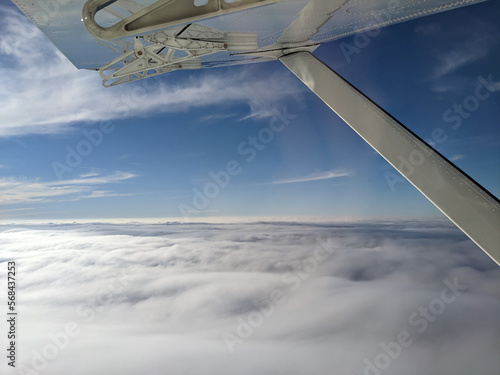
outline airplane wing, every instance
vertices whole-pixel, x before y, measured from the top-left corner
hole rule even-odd
[[[500,265],[500,201],[411,131],[311,54],[318,45],[340,38],[420,17],[480,2],[485,0],[196,0],[41,0],[12,0],[27,15],[78,68],[98,70],[106,87],[121,84],[180,69],[196,69],[259,62],[278,59],[289,69],[354,130],[495,261]]]
[[[284,47],[316,45],[358,33],[427,15],[479,2],[486,0],[422,0],[418,1],[398,0],[190,0],[38,0],[12,0],[77,68],[98,70],[104,67],[118,69],[111,61],[136,59],[132,55],[137,44],[134,36],[163,36],[164,40],[180,40],[193,39],[192,33],[202,28],[213,31],[212,35],[207,34],[203,40],[209,42],[221,42],[221,45],[212,45],[211,51],[206,45],[202,54],[186,45],[177,47],[159,43],[148,49],[154,52],[163,49],[158,56],[165,62],[159,67],[158,61],[147,67],[163,72],[179,69],[178,61],[172,56],[165,57],[169,49],[175,50],[174,56],[190,57],[191,63],[184,63],[181,68],[188,69],[207,68],[265,61],[274,58],[270,55],[254,53]],[[230,33],[240,39],[225,48],[223,39],[212,36],[217,33]],[[115,84],[116,77],[102,76],[107,85]],[[140,38],[146,49],[155,43]],[[177,35],[186,25],[191,25],[183,34]],[[236,53],[252,50],[252,54]],[[135,70],[128,67],[126,75]],[[156,58],[147,51],[148,56]]]

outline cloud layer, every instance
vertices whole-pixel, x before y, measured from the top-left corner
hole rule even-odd
[[[367,364],[385,366],[383,374],[408,374],[468,373],[491,375],[498,374],[500,342],[500,269],[456,229],[447,223],[412,221],[322,221],[264,221],[217,223],[97,223],[2,225],[0,235],[3,244],[1,278],[5,277],[5,262],[14,259],[18,266],[19,303],[22,319],[19,324],[19,362],[26,368],[34,368],[40,374],[220,374],[371,374]],[[392,358],[383,350],[405,332],[410,343]],[[49,337],[59,337],[60,348],[51,360],[53,340]],[[66,327],[75,335],[62,340]]]

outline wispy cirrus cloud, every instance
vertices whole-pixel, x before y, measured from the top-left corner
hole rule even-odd
[[[458,69],[471,63],[481,59],[487,56],[488,50],[483,47],[480,41],[473,40],[461,47],[459,49],[447,51],[439,56],[440,63],[434,73],[434,78],[440,78],[454,72]]]
[[[138,177],[135,174],[126,172],[116,172],[108,175],[83,175],[78,178],[70,180],[44,181],[37,179],[33,179],[14,177],[6,177],[0,178],[0,205],[6,205],[30,203],[43,203],[56,201],[75,200],[104,197],[128,195],[130,194],[118,194],[108,190],[104,190],[96,187],[105,185],[118,183]]]
[[[461,154],[454,154],[450,157],[450,161],[455,161],[460,160],[465,158],[465,155]]]
[[[457,35],[450,36],[445,33],[441,36],[445,36],[449,41],[448,45],[444,50],[436,51],[435,56],[438,62],[435,67],[431,79],[438,79],[446,77],[460,69],[480,60],[488,58],[494,50],[499,41],[498,35],[491,30],[491,25],[484,23],[480,24],[471,19],[471,25],[465,28]],[[432,24],[423,26],[422,31],[425,35],[432,36],[436,34],[439,30],[438,26]]]
[[[236,113],[214,113],[207,115],[203,116],[200,118],[200,122],[212,122],[224,120],[235,117],[239,114]]]
[[[26,17],[11,9],[0,6],[0,12],[2,19],[0,42],[0,137],[4,137],[31,134],[51,134],[66,132],[74,123],[88,121],[103,121],[159,113],[184,112],[191,108],[240,103],[249,105],[252,111],[259,102],[276,102],[289,95],[295,95],[304,90],[298,82],[277,77],[254,77],[252,67],[223,74],[214,70],[204,74],[176,72],[178,77],[183,74],[184,79],[172,83],[159,77],[150,79],[147,84],[142,81],[109,89],[102,88],[100,76],[94,71],[77,70]],[[190,78],[197,74],[197,79]]]
[[[348,177],[352,176],[352,172],[347,170],[329,170],[331,171],[316,172],[303,176],[285,179],[275,180],[270,183],[274,185],[281,184],[297,183],[313,181],[330,179],[342,177]]]

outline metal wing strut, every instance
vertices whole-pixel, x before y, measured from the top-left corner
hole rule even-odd
[[[297,52],[281,56],[282,63],[289,69],[371,146],[395,168],[500,266],[500,202],[493,196],[425,142],[350,84],[309,52]]]

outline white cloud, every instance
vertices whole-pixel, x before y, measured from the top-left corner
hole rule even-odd
[[[435,68],[432,79],[447,78],[450,74],[454,73],[459,69],[478,61],[487,58],[492,52],[499,39],[492,31],[488,24],[479,24],[472,19],[472,27],[464,27],[460,35],[448,36],[448,42],[442,51],[436,51],[436,57],[439,62]],[[456,41],[450,44],[450,40]]]
[[[275,105],[264,98],[257,98],[250,102],[250,113],[239,120],[242,121],[252,119],[263,119],[276,116],[273,110],[275,109]]]
[[[234,112],[232,113],[215,113],[203,116],[200,118],[200,122],[212,122],[224,120],[234,117],[235,117],[239,114]]]
[[[2,15],[2,34],[0,41],[0,116],[2,123],[0,130],[0,137],[29,134],[57,133],[67,131],[71,124],[81,121],[92,121],[111,120],[164,112],[182,112],[194,107],[223,106],[229,103],[248,103],[253,109],[258,101],[277,102],[284,97],[297,94],[305,89],[297,82],[280,76],[255,78],[255,67],[246,68],[232,74],[211,70],[210,73],[200,74],[196,80],[192,79],[191,75],[177,72],[177,77],[184,74],[184,83],[171,84],[160,78],[153,78],[148,80],[109,89],[103,88],[98,74],[93,71],[78,70],[23,16],[11,10],[0,8]]]
[[[450,51],[439,56],[440,64],[435,70],[434,74],[434,78],[440,78],[446,75],[450,74],[454,72],[458,69],[480,59],[485,57],[487,55],[487,51],[486,51],[479,46],[472,44],[465,49],[460,48],[460,49]]]
[[[271,183],[274,184],[283,184],[304,182],[329,179],[343,177],[348,177],[353,175],[350,171],[342,170],[330,170],[332,171],[317,172],[304,176],[286,179],[276,180]]]
[[[44,181],[37,179],[33,179],[14,177],[4,177],[0,178],[0,205],[31,203],[41,203],[50,202],[57,198],[64,200],[81,200],[79,199],[124,195],[122,194],[116,194],[109,191],[95,190],[93,186],[117,183],[137,177],[135,174],[126,172],[114,172],[116,173],[105,175],[98,175],[94,173],[90,175],[83,175],[76,179],[68,180]]]
[[[408,331],[413,341],[383,372],[387,375],[404,374],[411,375],[464,372],[485,375],[497,375],[500,363],[498,337],[500,333],[500,268],[453,226],[439,221],[400,221],[394,222],[368,221],[319,221],[315,222],[257,221],[246,223],[168,223],[112,222],[1,225],[2,262],[13,259],[19,264],[19,311],[23,310],[18,357],[20,366],[30,367],[34,351],[41,352],[51,342],[47,335],[61,332],[70,321],[76,323],[79,331],[53,359],[49,359],[40,374],[163,374],[165,369],[182,374],[326,374],[333,368],[340,374],[363,374],[366,359],[372,362],[382,350],[381,344],[397,340],[399,332]],[[237,335],[238,325],[253,318],[250,334],[230,353],[222,337],[227,332]],[[436,313],[446,280],[465,286],[458,296]],[[283,292],[283,302],[261,319],[256,307],[261,301],[270,299],[274,289]],[[409,320],[412,315],[430,304],[428,325],[421,334]],[[0,269],[0,278],[5,279],[6,263]]]
[[[465,158],[465,156],[461,154],[455,154],[451,156],[450,161],[455,161],[460,160]]]
[[[110,197],[125,196],[129,196],[133,195],[129,193],[121,194],[115,193],[111,191],[98,190],[94,190],[88,195],[83,195],[80,197],[81,199],[90,198],[95,198]]]

